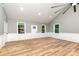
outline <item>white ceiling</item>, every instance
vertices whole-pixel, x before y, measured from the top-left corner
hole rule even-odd
[[[55,14],[55,10],[56,11],[66,6],[66,5],[60,7],[54,8],[50,8],[50,7],[62,4],[60,3],[56,4],[58,3],[25,3],[27,4],[23,3],[25,4],[21,3],[5,3],[4,6],[7,16],[9,20],[20,20],[18,19],[25,20],[31,22],[36,22],[45,23],[49,23],[52,19],[53,21],[54,17],[59,13]],[[23,10],[22,12],[20,9],[20,8]]]

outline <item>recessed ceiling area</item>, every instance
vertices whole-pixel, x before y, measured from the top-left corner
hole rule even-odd
[[[62,3],[4,3],[4,9],[5,9],[8,20],[19,20],[20,19],[25,20],[31,22],[35,22],[44,23],[48,23],[52,20],[53,20],[55,16],[57,16],[58,13],[55,13],[56,11],[66,6],[67,5],[60,6],[62,7],[55,8],[51,8],[52,6],[61,5]],[[65,3],[63,3],[63,4],[64,4]]]

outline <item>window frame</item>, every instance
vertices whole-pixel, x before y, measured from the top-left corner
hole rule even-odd
[[[42,32],[42,26],[45,26],[45,34],[47,30],[46,31],[46,26],[47,25],[43,24],[41,26],[41,34]]]
[[[56,23],[53,25],[53,33],[57,33],[55,31],[55,25],[59,24],[57,25],[59,25],[59,34],[60,32],[60,23]]]
[[[19,33],[18,32],[18,25],[19,23],[23,23],[24,25],[24,33],[23,34],[27,33],[26,32],[26,23],[24,22],[17,22],[17,34],[21,34]]]

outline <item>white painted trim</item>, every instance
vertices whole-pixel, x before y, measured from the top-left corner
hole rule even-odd
[[[49,35],[49,33],[32,33],[20,34],[13,33],[9,33],[7,36],[7,42],[10,41],[17,41],[22,40],[26,40],[30,39],[35,38],[48,37]]]
[[[48,31],[46,30],[46,25],[44,24],[41,25],[42,28],[42,25],[44,25],[45,26],[45,33]],[[43,29],[41,28],[41,29]],[[42,32],[42,31],[41,32]]]
[[[55,33],[55,25],[58,24],[59,24],[59,34],[60,32],[60,23],[55,23],[53,26],[53,33]]]
[[[71,41],[71,42],[75,42],[79,43],[79,34],[73,33],[50,33],[51,37],[64,40]]]
[[[18,23],[24,23],[24,35],[26,32],[26,23],[24,22],[17,22],[17,29],[16,30],[18,35]]]

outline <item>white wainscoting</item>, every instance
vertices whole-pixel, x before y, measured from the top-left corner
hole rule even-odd
[[[31,33],[21,34],[11,33],[7,35],[7,41],[12,41],[25,40],[35,38],[45,37],[49,37],[50,35],[49,34],[51,33]]]
[[[0,48],[4,46],[6,42],[13,41],[26,40],[32,39],[33,38],[37,38],[46,37],[50,37],[59,39],[66,40],[79,43],[79,34],[71,33],[32,33],[20,34],[12,33],[8,33],[10,34],[5,35],[7,34],[3,35],[0,35]]]
[[[7,38],[6,35],[0,35],[0,48],[4,46]]]
[[[58,34],[54,33],[50,33],[51,37],[52,37],[64,40],[75,42],[79,43],[79,34],[73,33],[56,33]]]
[[[51,37],[60,39],[65,40],[76,42],[78,42],[79,44],[79,34],[71,33],[31,33],[21,34],[11,33],[7,35],[7,41],[12,41],[25,40],[34,38],[47,37]]]

